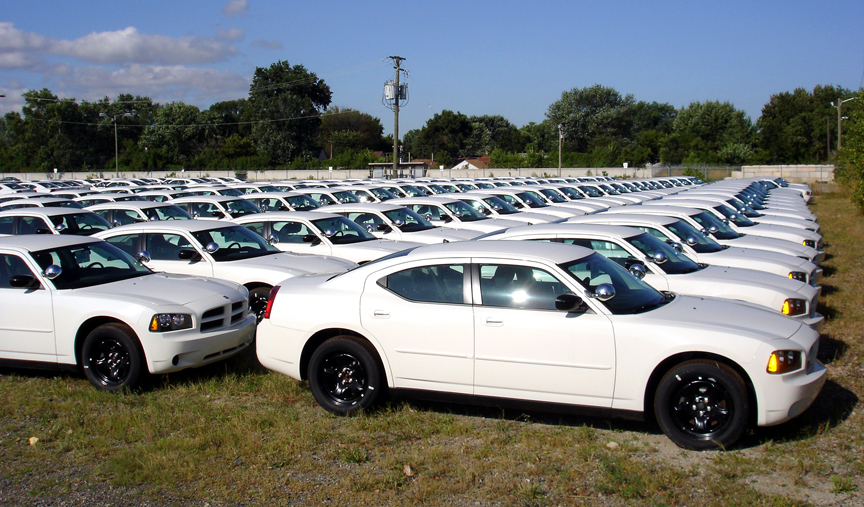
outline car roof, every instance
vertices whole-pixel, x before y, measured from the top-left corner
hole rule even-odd
[[[39,216],[46,217],[62,215],[86,213],[93,213],[89,209],[57,207],[29,207],[25,208],[22,208],[0,211],[0,217],[9,216]]]
[[[578,216],[568,220],[569,223],[589,223],[593,220],[600,219],[614,221],[628,222],[633,221],[646,224],[667,225],[678,221],[678,218],[661,215],[654,215],[634,213],[599,213],[588,215]]]
[[[343,211],[375,211],[382,212],[391,211],[397,209],[404,208],[404,206],[384,202],[382,203],[352,203],[332,205],[327,206],[317,209],[336,212]]]
[[[550,261],[556,264],[567,262],[594,254],[592,250],[578,246],[555,243],[550,243],[523,241],[505,241],[466,241],[434,244],[418,247],[410,251],[405,257],[407,259],[418,258],[425,258],[436,259],[450,256],[469,257],[488,257],[506,259],[511,259],[515,261]]]
[[[93,211],[97,210],[118,209],[146,209],[170,206],[173,204],[169,202],[139,201],[116,201],[114,202],[108,202],[96,204],[87,207],[86,209]]]
[[[224,202],[241,200],[245,197],[237,196],[211,195],[203,195],[199,196],[187,196],[169,200],[172,203],[203,202],[216,202],[220,203]]]
[[[319,220],[325,218],[332,218],[341,217],[341,215],[332,213],[303,211],[268,211],[268,212],[246,215],[230,220],[239,223],[284,220]]]
[[[630,227],[611,225],[589,224],[562,222],[557,223],[552,223],[528,225],[509,228],[503,231],[499,237],[503,237],[510,234],[551,234],[574,233],[594,235],[611,236],[626,238],[642,234],[645,231]]]
[[[0,237],[0,248],[17,248],[28,251],[36,251],[51,248],[55,248],[88,243],[102,242],[102,240],[88,236],[45,234],[29,234],[14,236]]]
[[[96,237],[107,234],[113,235],[117,231],[130,231],[134,230],[142,232],[147,232],[151,230],[179,230],[193,232],[228,227],[234,227],[239,224],[227,221],[201,220],[160,220],[155,221],[135,223],[119,226],[100,233],[96,233]]]
[[[633,206],[621,206],[610,208],[601,213],[642,213],[659,215],[668,214],[679,214],[694,215],[702,212],[705,210],[694,208],[675,205],[635,205]]]

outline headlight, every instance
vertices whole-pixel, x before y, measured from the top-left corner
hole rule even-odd
[[[802,364],[802,356],[801,351],[793,350],[780,350],[778,351],[774,351],[769,358],[766,370],[768,373],[775,374],[781,374],[790,372],[801,368]]]
[[[793,271],[788,274],[788,278],[807,283],[806,282],[807,280],[807,274],[803,272],[797,272]]]
[[[791,298],[784,301],[782,308],[782,313],[789,316],[800,315],[806,313],[807,300],[801,299],[795,299]]]
[[[185,314],[156,314],[151,319],[149,330],[152,332],[166,332],[192,328],[192,319],[191,315]]]
[[[806,239],[808,240],[803,240],[803,245],[807,246],[811,248],[816,248],[816,242],[813,240]]]

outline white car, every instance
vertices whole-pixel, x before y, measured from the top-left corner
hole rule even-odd
[[[238,218],[233,221],[264,237],[271,244],[283,251],[305,254],[332,256],[347,259],[359,264],[365,263],[404,249],[420,246],[420,243],[379,239],[357,224],[341,215],[319,212],[266,212]]]
[[[794,318],[818,331],[824,323],[824,317],[816,311],[818,297],[822,287],[815,287],[804,282],[769,273],[747,269],[697,264],[651,234],[635,228],[606,225],[559,223],[518,227],[487,235],[479,239],[489,240],[551,241],[589,248],[634,271],[637,276],[644,276],[645,281],[657,290],[675,292],[683,294],[741,301],[757,305]]]
[[[701,233],[683,219],[657,215],[600,213],[567,219],[567,223],[580,223],[614,225],[637,228],[651,234],[682,252],[694,262],[718,266],[735,267],[767,272],[816,285],[821,278],[823,270],[809,261],[795,256],[764,250],[737,248],[721,245],[709,237]]]
[[[476,231],[447,229],[435,226],[419,215],[403,206],[388,203],[380,203],[336,204],[313,210],[313,212],[333,213],[341,215],[358,224],[378,238],[400,241],[409,241],[426,244],[470,240],[482,234]]]
[[[685,220],[704,234],[709,234],[719,243],[723,245],[772,251],[800,257],[818,265],[824,258],[826,252],[801,244],[779,239],[748,235],[732,230],[729,226],[720,221],[713,213],[703,210],[678,206],[623,206],[610,209],[602,212],[611,214],[624,213],[628,214],[633,213],[678,217]]]
[[[196,220],[228,220],[249,214],[258,213],[262,212],[261,209],[242,197],[226,196],[195,196],[182,197],[166,201],[179,207],[188,213]]]
[[[213,277],[243,284],[250,292],[250,306],[255,314],[262,317],[272,287],[286,278],[314,273],[338,273],[356,266],[352,261],[331,257],[293,254],[281,251],[270,245],[260,236],[237,224],[226,222],[187,220],[172,221],[157,221],[124,225],[93,235],[116,246],[127,253],[139,259],[152,270],[191,275]]]
[[[272,303],[258,329],[256,348],[262,366],[308,382],[313,395],[324,408],[339,415],[371,408],[389,393],[515,406],[542,403],[556,411],[586,410],[606,415],[634,418],[654,417],[668,437],[682,447],[697,449],[729,448],[752,421],[761,426],[775,425],[798,416],[812,403],[826,380],[826,369],[817,359],[819,333],[797,321],[752,306],[719,300],[660,293],[602,256],[582,248],[556,244],[528,242],[463,242],[421,247],[371,263],[335,277],[292,278],[274,289]]]
[[[401,205],[415,212],[434,225],[449,229],[470,230],[484,233],[525,224],[523,222],[510,220],[502,218],[491,218],[475,209],[458,198],[460,194],[444,194],[425,197],[414,197],[400,198],[388,201],[388,204]]]
[[[479,191],[475,192],[456,194],[453,196],[471,206],[476,210],[490,217],[507,219],[507,220],[523,222],[528,225],[536,223],[546,223],[563,220],[557,216],[531,212],[521,211],[501,199],[497,196],[490,194],[486,194]]]
[[[0,211],[0,235],[56,234],[71,235],[91,235],[111,228],[110,224],[100,216],[86,209],[41,207],[35,208],[24,208],[4,211]]]
[[[193,219],[187,212],[173,204],[150,201],[123,201],[98,204],[93,205],[87,208],[101,217],[114,226],[153,220],[189,220]]]
[[[76,236],[31,235],[0,238],[0,361],[6,364],[80,370],[97,389],[110,391],[134,387],[149,374],[166,373],[203,365],[227,358],[249,346],[255,334],[255,316],[249,309],[247,289],[238,284],[207,278],[153,273],[125,253],[101,240]]]

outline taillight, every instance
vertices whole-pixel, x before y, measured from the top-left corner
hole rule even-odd
[[[271,314],[272,306],[280,287],[279,285],[275,285],[271,290],[269,294],[268,301],[264,314],[263,319],[269,319]]]

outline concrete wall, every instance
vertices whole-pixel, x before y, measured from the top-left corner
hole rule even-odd
[[[830,183],[834,181],[834,165],[776,165],[772,166],[743,166],[740,172],[732,172],[732,178],[747,178],[759,176],[781,177],[791,182],[808,184],[824,182]]]

